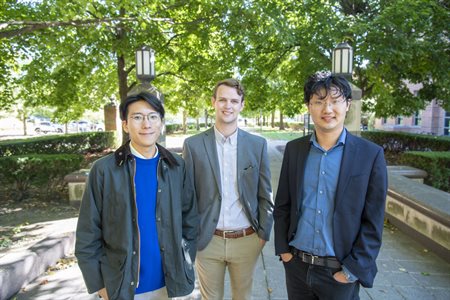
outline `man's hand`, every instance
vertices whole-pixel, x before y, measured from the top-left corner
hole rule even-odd
[[[260,238],[259,241],[260,239],[260,243],[261,247],[264,247],[266,242],[265,240]]]
[[[109,300],[107,293],[106,288],[102,288],[102,289],[98,291],[98,296],[103,299],[108,300]]]
[[[341,283],[349,283],[349,280],[348,282],[346,275],[342,272],[344,271],[338,271],[340,272],[336,272],[333,276],[335,280]]]
[[[280,255],[280,256],[283,262],[287,263],[288,262],[293,258],[293,255],[290,253],[283,253],[281,254]]]

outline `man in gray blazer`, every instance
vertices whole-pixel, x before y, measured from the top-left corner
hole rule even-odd
[[[212,104],[215,109],[215,126],[199,134],[186,139],[183,148],[183,157],[186,163],[187,177],[192,179],[201,220],[200,223],[196,264],[202,299],[223,299],[225,270],[228,266],[233,299],[250,299],[255,265],[262,248],[269,238],[273,220],[272,215],[273,207],[269,165],[266,140],[246,132],[238,128],[238,117],[244,106],[244,91],[242,86],[236,79],[227,79],[217,83],[213,91]]]

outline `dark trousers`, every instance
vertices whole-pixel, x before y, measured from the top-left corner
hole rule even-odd
[[[332,268],[312,265],[302,262],[299,258],[294,256],[289,262],[283,264],[285,269],[285,273],[288,296],[289,300],[317,299],[326,300],[359,300],[359,282],[349,283],[340,283],[334,279],[333,274],[341,270]]]

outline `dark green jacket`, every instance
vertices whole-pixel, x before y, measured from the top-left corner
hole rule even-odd
[[[110,155],[96,161],[90,171],[81,205],[76,235],[75,253],[89,293],[93,293],[106,287],[110,300],[120,299],[127,300],[133,299],[138,280],[140,255],[146,255],[139,252],[140,239],[138,226],[134,184],[135,164],[128,142]],[[184,161],[177,155],[158,145],[160,157],[157,170],[158,186],[156,214],[158,237],[166,285],[169,297],[177,297],[189,294],[194,289],[194,272],[192,264],[195,257],[198,225],[198,216],[191,186],[186,180]]]

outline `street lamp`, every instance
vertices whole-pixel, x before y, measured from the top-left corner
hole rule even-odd
[[[332,73],[349,78],[351,78],[352,74],[353,52],[353,48],[347,43],[341,43],[333,50],[332,57]]]
[[[144,46],[136,51],[136,75],[139,80],[143,83],[148,83],[152,81],[155,77],[155,51],[149,47]]]
[[[352,76],[353,50],[351,46],[347,43],[341,43],[333,50],[332,59],[332,73],[338,76],[343,76],[348,80],[352,90],[352,99],[350,108],[346,115],[345,124],[346,128],[351,132],[356,135],[360,135],[361,119],[361,103],[362,93],[361,89],[356,86],[351,82]]]

